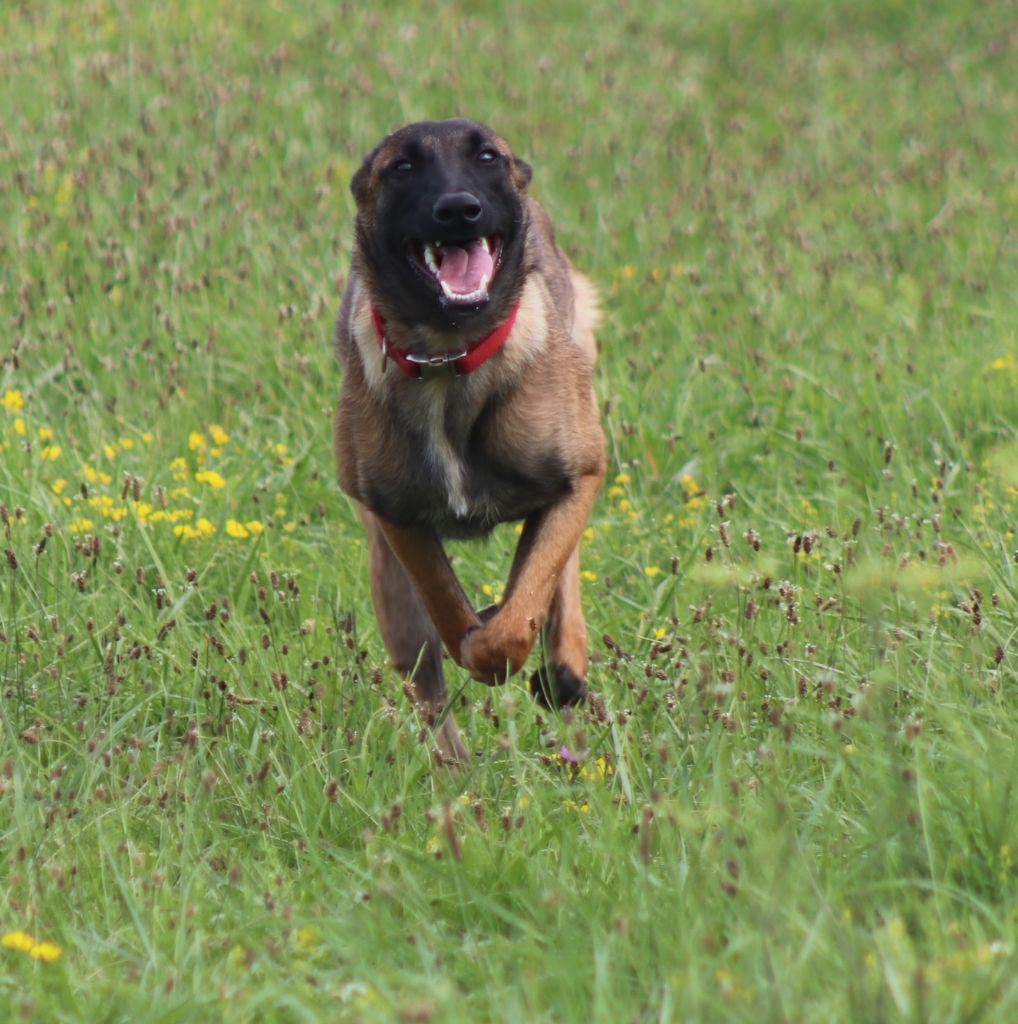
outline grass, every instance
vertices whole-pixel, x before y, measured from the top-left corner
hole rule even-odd
[[[158,4],[7,4],[0,20],[0,310],[5,328],[0,378],[0,709],[0,1017],[52,1021],[1013,1021],[1018,1015],[1016,387],[1018,360],[1015,25],[1009,2],[563,4]],[[596,701],[575,717],[541,715],[519,682],[488,692],[454,673],[460,721],[478,757],[463,775],[433,770],[429,743],[387,664],[370,610],[362,532],[334,481],[329,422],[339,382],[328,338],[350,255],[350,173],[384,131],[412,119],[460,113],[491,122],[530,160],[565,247],[599,284],[606,309],[599,378],[613,467],[583,550]],[[479,605],[497,596],[515,537],[509,525],[484,546],[456,548],[456,564]]]

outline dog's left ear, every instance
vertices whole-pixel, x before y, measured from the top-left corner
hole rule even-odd
[[[372,167],[380,147],[376,147],[365,159],[361,166],[351,179],[350,188],[358,207],[362,208],[367,205],[370,197],[370,186]]]
[[[526,190],[532,178],[533,172],[530,164],[518,157],[513,156],[513,173],[516,185],[522,191]]]

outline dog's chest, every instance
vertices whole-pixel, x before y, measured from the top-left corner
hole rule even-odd
[[[448,390],[442,389],[424,397],[424,401],[420,403],[424,464],[435,477],[434,495],[455,518],[468,518],[471,512],[469,473],[466,461],[465,431],[456,425],[454,416],[450,415]]]
[[[499,416],[505,412],[492,403],[477,408],[451,380],[449,385],[423,388],[399,407],[399,432],[405,446],[399,466],[393,465],[387,479],[379,482],[372,496],[373,509],[391,521],[404,525],[427,524],[446,536],[472,537],[488,532],[498,523],[521,518],[544,506],[571,486],[566,469],[555,452],[541,453],[506,445],[500,438]]]

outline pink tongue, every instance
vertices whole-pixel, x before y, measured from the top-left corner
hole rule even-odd
[[[492,255],[479,240],[462,245],[444,245],[441,250],[443,254],[438,276],[456,294],[468,294],[479,289],[482,277],[487,276],[490,281],[494,261]]]

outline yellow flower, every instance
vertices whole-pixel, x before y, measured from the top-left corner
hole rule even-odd
[[[24,399],[21,391],[17,389],[7,390],[4,394],[1,404],[9,412],[16,412],[20,410],[24,407]]]
[[[598,578],[596,574],[588,570],[583,570],[581,573],[581,577],[585,580],[589,582],[596,582]]]
[[[649,577],[655,576],[661,572],[661,569],[657,566],[648,566],[644,568],[644,573]]]
[[[249,537],[250,533],[243,524],[231,518],[226,520],[225,528],[228,535],[233,538],[244,539]]]
[[[995,370],[1004,370],[1015,366],[1016,358],[1014,353],[1007,353],[1006,356],[996,359],[991,362],[991,368]]]
[[[214,489],[221,489],[225,487],[226,483],[224,479],[218,472],[211,470],[201,471],[195,474],[195,481],[207,484]]]
[[[34,959],[50,963],[54,962],[60,958],[63,952],[62,948],[51,942],[44,942],[35,944],[28,954]]]
[[[212,424],[209,428],[209,432],[215,445],[220,446],[227,444],[231,439],[229,434],[225,432],[221,426],[217,424]]]
[[[4,948],[26,952],[30,952],[35,945],[34,939],[24,931],[16,931],[4,934],[0,940],[0,944]]]
[[[120,447],[124,450],[129,450],[133,448],[135,444],[134,440],[130,438],[123,438],[119,440]]]
[[[318,943],[318,934],[317,930],[311,927],[302,927],[297,930],[295,938],[298,949],[307,949],[314,948]]]
[[[141,436],[142,440],[145,444],[150,444],[154,439],[154,435],[150,432],[145,431]]]
[[[190,450],[195,451],[199,451],[204,449],[206,445],[206,439],[204,434],[196,431],[193,431],[189,434],[188,443]]]
[[[86,518],[79,518],[72,521],[68,526],[68,530],[73,534],[86,532],[92,530],[94,526],[93,520]]]
[[[53,432],[50,428],[42,427],[38,429],[38,436],[40,441],[45,443],[49,441],[54,437]]]
[[[67,484],[67,480],[60,478],[53,482],[51,489],[54,494],[58,496],[61,495]]]
[[[259,521],[252,520],[244,524],[249,533],[256,536],[260,534],[264,531],[264,525]]]
[[[629,474],[625,473],[619,473],[615,478],[615,484],[627,484],[630,482],[630,478]]]
[[[610,498],[620,497],[624,495],[625,491],[623,487],[617,486],[612,486],[607,493]]]
[[[14,422],[14,428],[16,433],[20,436],[25,436],[26,432],[26,427],[24,419],[20,417],[17,417]]]
[[[41,458],[44,460],[54,461],[59,458],[62,450],[59,445],[51,445],[43,448],[40,454]]]

